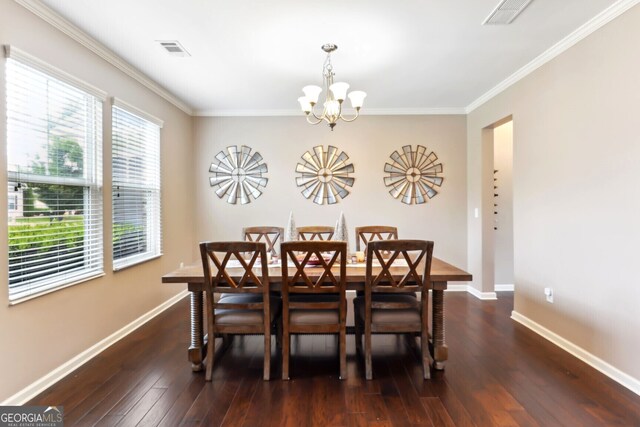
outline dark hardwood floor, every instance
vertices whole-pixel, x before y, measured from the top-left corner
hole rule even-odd
[[[499,293],[499,301],[481,301],[465,293],[447,293],[447,327],[450,358],[445,372],[433,372],[431,380],[423,380],[419,361],[402,339],[391,336],[374,337],[373,381],[363,380],[363,361],[355,356],[353,336],[348,337],[348,380],[338,381],[337,342],[332,336],[305,336],[292,338],[291,381],[262,381],[261,337],[237,337],[214,369],[213,383],[204,383],[204,373],[192,373],[186,358],[188,338],[188,303],[186,299],[133,333],[30,402],[39,405],[64,405],[65,425],[146,426],[210,425],[239,426],[464,426],[592,426],[603,425],[640,426],[640,397],[510,319],[513,301],[511,293]],[[273,376],[279,378],[280,368],[274,345]]]

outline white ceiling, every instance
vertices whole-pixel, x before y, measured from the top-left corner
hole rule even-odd
[[[464,108],[615,2],[611,0],[534,0],[512,24],[507,26],[481,26],[482,22],[497,4],[499,0],[360,0],[315,2],[296,0],[181,0],[42,0],[45,4],[93,37],[186,103],[198,114],[265,114],[296,110],[302,86],[309,84],[321,85],[321,71],[325,56],[319,46],[330,41],[340,47],[332,56],[336,79],[368,93],[363,110],[382,110]],[[192,57],[171,57],[157,45],[156,40],[179,40]]]

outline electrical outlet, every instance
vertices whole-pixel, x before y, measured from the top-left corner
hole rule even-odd
[[[546,297],[546,301],[550,303],[553,303],[554,301],[553,294],[553,290],[554,289],[546,287],[548,288],[544,288],[544,293]]]

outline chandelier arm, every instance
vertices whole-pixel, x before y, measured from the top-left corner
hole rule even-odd
[[[316,104],[312,106],[310,113],[316,120],[323,120],[325,113],[324,108],[323,110],[321,114],[322,115],[317,115],[315,111],[315,107],[319,104]]]
[[[314,122],[314,121],[311,120],[311,115],[306,115],[306,119],[309,124],[316,125],[322,122],[324,120],[321,118],[319,118],[315,116],[315,114],[312,116],[314,117],[318,120]]]
[[[356,111],[355,116],[354,116],[351,118],[347,118],[341,114],[340,117],[340,119],[346,122],[352,122],[356,120],[359,116],[359,109],[356,109]]]

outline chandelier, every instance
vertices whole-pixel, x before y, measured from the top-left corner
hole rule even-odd
[[[322,113],[318,115],[314,108],[323,89],[319,86],[311,85],[306,86],[302,89],[305,95],[297,99],[304,113],[305,113],[308,123],[316,125],[320,123],[324,120],[328,123],[332,131],[339,119],[348,122],[354,121],[359,115],[360,108],[362,107],[366,93],[362,91],[352,91],[347,94],[349,88],[349,84],[344,82],[333,82],[335,74],[331,62],[331,52],[337,50],[337,46],[333,44],[326,44],[322,46],[322,50],[328,54],[323,66],[323,75],[325,94]],[[347,96],[350,100],[352,106],[355,110],[355,116],[348,118],[342,114],[342,109],[343,103]]]

